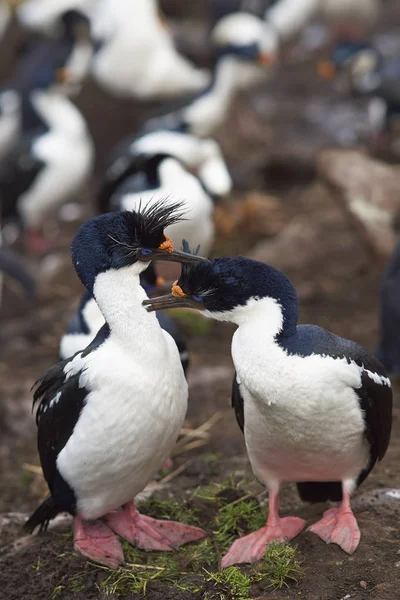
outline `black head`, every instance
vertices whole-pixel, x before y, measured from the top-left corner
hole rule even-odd
[[[235,12],[220,19],[212,32],[212,37],[218,57],[231,56],[235,57],[243,61],[259,64],[263,66],[271,66],[276,62],[276,58],[278,47],[278,36],[276,32],[270,24],[259,18],[246,12]]]
[[[33,89],[46,89],[57,83],[62,83],[65,78],[67,65],[74,48],[74,41],[66,39],[41,39],[38,41],[34,41],[25,47],[20,59],[13,82],[13,86],[21,92]]]
[[[110,269],[118,269],[129,266],[138,261],[147,262],[155,260],[182,262],[193,262],[201,259],[186,253],[174,250],[172,241],[164,234],[164,230],[169,226],[183,219],[183,205],[179,203],[172,204],[161,201],[148,208],[146,207],[137,211],[127,211],[104,214],[93,218],[86,222],[79,230],[72,243],[72,261],[78,275],[88,290],[92,292],[95,279],[97,275]]]
[[[331,57],[332,62],[336,65],[337,69],[342,67],[360,53],[366,51],[375,51],[374,47],[369,42],[357,41],[344,41],[338,43],[333,50]]]
[[[318,72],[322,78],[329,79],[333,79],[336,74],[352,64],[353,60],[365,53],[373,55],[378,58],[378,52],[371,43],[362,41],[349,40],[339,42],[334,48],[328,60],[318,63]]]
[[[283,333],[289,334],[293,332],[297,322],[298,312],[297,298],[295,289],[285,275],[276,269],[266,264],[243,257],[219,258],[191,265],[183,265],[180,278],[172,288],[172,295],[152,299],[146,302],[148,309],[153,310],[177,306],[183,306],[207,311],[209,316],[222,320],[237,322],[243,313],[243,308],[252,305],[256,302],[265,298],[270,298],[274,300],[282,307],[283,315]]]
[[[75,10],[70,10],[62,14],[60,21],[61,21],[60,32],[60,37],[64,39],[68,39],[74,42],[79,40],[89,41],[91,38],[90,20],[86,15],[79,11]]]

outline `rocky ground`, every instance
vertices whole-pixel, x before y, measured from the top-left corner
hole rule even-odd
[[[298,552],[285,556],[293,568],[282,580],[282,556],[270,560],[276,571],[244,569],[222,579],[218,572],[218,559],[227,542],[219,533],[223,519],[235,509],[236,520],[229,531],[241,534],[250,530],[254,519],[263,518],[263,489],[252,480],[242,437],[230,407],[230,389],[233,370],[230,357],[231,327],[191,316],[181,317],[191,351],[190,403],[186,426],[189,433],[178,446],[171,474],[162,474],[152,491],[163,501],[156,512],[182,510],[188,520],[195,518],[209,533],[209,541],[199,549],[191,548],[166,564],[165,558],[138,552],[129,555],[130,566],[116,577],[73,553],[69,522],[63,520],[42,537],[24,537],[20,525],[46,492],[36,451],[35,426],[31,411],[30,385],[57,359],[58,338],[75,307],[81,288],[71,267],[67,240],[58,251],[31,266],[40,278],[39,296],[35,306],[28,306],[13,287],[7,286],[7,304],[3,304],[0,331],[0,376],[2,384],[0,406],[0,597],[8,600],[56,598],[85,600],[108,597],[142,598],[189,600],[195,598],[206,600],[242,598],[328,600],[397,599],[400,568],[400,530],[398,526],[400,505],[400,393],[396,391],[392,441],[386,457],[354,496],[354,507],[362,533],[361,546],[351,558],[334,545],[324,545],[316,536],[303,531],[294,543]],[[301,322],[313,322],[373,349],[379,336],[379,293],[383,270],[395,237],[400,179],[398,168],[373,162],[363,154],[367,133],[357,126],[364,123],[365,105],[334,93],[316,78],[312,59],[303,58],[300,64],[283,67],[275,81],[238,100],[226,126],[219,133],[235,182],[236,191],[216,212],[218,235],[214,254],[244,254],[265,261],[285,271],[299,290]],[[78,100],[88,117],[99,147],[98,174],[112,145],[123,134],[133,131],[156,107],[120,105],[120,119],[115,118],[116,104],[100,94],[90,82]],[[292,485],[282,491],[282,513],[304,517],[309,525],[317,520],[326,506],[301,504]],[[363,211],[354,211],[354,198],[361,198],[370,206],[376,205],[387,218],[365,222]],[[352,157],[335,148],[342,141],[341,130],[360,148]],[[396,2],[388,4],[387,16],[375,35],[382,36],[395,15]],[[62,225],[63,239],[69,240],[77,224]],[[110,117],[107,129],[98,123],[105,110]],[[150,515],[156,508],[150,502],[143,507]],[[250,578],[246,586],[239,577],[242,573]],[[388,31],[396,40],[396,25]],[[90,215],[91,204],[83,209]],[[135,574],[145,572],[147,579]]]

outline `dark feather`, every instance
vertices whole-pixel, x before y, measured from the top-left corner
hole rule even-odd
[[[232,387],[232,407],[234,410],[237,422],[242,432],[244,432],[244,402],[240,392],[239,385],[237,381],[237,374],[235,373],[233,378]]]
[[[48,526],[50,521],[56,517],[59,512],[61,512],[59,508],[55,506],[54,500],[52,496],[48,496],[39,506],[31,516],[25,523],[23,527],[25,531],[32,534],[36,527],[39,527],[39,531],[41,532],[46,530]]]
[[[116,203],[115,200],[116,193],[120,199],[123,193],[136,192],[147,189],[153,189],[160,185],[158,174],[158,168],[161,162],[171,156],[164,153],[153,155],[148,155],[144,154],[120,156],[110,165],[105,174],[104,180],[98,196],[98,208],[101,213],[107,212],[115,208]],[[140,180],[143,184],[140,190],[135,184],[136,180],[134,177],[139,175],[142,176]],[[130,188],[129,184],[131,179],[133,184]]]
[[[36,415],[36,421],[38,429],[38,449],[44,476],[51,493],[51,498],[41,505],[28,521],[26,526],[30,531],[40,524],[41,529],[46,528],[49,521],[60,512],[65,511],[75,514],[76,500],[74,491],[64,479],[57,468],[57,457],[67,443],[72,434],[86,400],[88,390],[79,385],[82,370],[67,378],[64,371],[65,367],[73,358],[73,356],[51,367],[39,381],[34,384],[35,389],[33,401],[33,408],[39,403]],[[97,349],[109,335],[109,326],[105,324],[91,343],[82,353],[82,358]]]

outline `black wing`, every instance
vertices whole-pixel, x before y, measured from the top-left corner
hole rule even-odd
[[[368,466],[360,475],[357,483],[360,485],[365,479],[373,467],[377,460],[382,460],[386,453],[390,440],[392,420],[392,389],[390,385],[377,383],[369,373],[375,374],[381,378],[383,377],[388,378],[383,365],[374,357],[370,355],[363,359],[362,364],[364,368],[361,378],[362,387],[356,391],[359,398],[360,405],[364,413],[366,427],[365,434],[371,447],[370,462]]]
[[[0,200],[1,212],[3,219],[16,218],[17,214],[17,203],[19,198],[26,190],[30,188],[37,176],[46,164],[32,153],[32,144],[36,134],[33,136],[25,136],[4,162],[0,165]]]
[[[320,327],[309,325],[302,325],[297,328],[297,334],[288,339],[279,339],[280,345],[290,354],[305,356],[315,353],[322,354],[336,358],[345,358],[350,362],[354,362],[363,368],[361,379],[361,387],[355,390],[359,399],[360,407],[364,413],[365,425],[365,435],[370,445],[370,460],[366,468],[359,474],[357,485],[361,484],[371,471],[377,460],[381,460],[385,455],[390,439],[392,419],[392,391],[385,369],[381,363],[358,344],[342,338]],[[301,498],[308,501],[338,500],[341,496],[339,492],[340,484],[336,482],[304,482],[297,485]]]
[[[33,405],[39,404],[36,416],[36,421],[38,429],[38,449],[44,476],[56,505],[59,508],[74,513],[76,501],[74,492],[63,479],[56,466],[57,457],[68,441],[78,420],[86,398],[87,390],[79,387],[79,379],[81,372],[65,379],[64,367],[70,360],[65,360],[52,367],[39,382],[34,394]]]
[[[38,429],[38,447],[43,473],[56,504],[66,510],[73,512],[75,504],[75,497],[73,492],[63,479],[57,469],[56,462],[59,454],[66,444],[72,434],[86,399],[89,390],[79,385],[81,371],[67,378],[65,374],[65,366],[73,360],[72,357],[58,363],[47,371],[43,378],[36,383],[33,402],[33,408],[38,404],[36,415],[36,422]],[[88,347],[81,353],[82,359],[99,347],[109,335],[109,326],[105,324]]]
[[[244,431],[244,402],[240,392],[239,385],[237,381],[237,376],[236,371],[233,378],[232,387],[232,408],[234,409],[237,422],[242,432]]]

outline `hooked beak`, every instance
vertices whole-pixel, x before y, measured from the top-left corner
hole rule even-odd
[[[166,251],[157,249],[153,251],[152,255],[148,258],[160,261],[177,262],[183,264],[191,264],[205,261],[206,259],[202,257],[185,252],[176,250],[170,251]]]
[[[317,67],[317,71],[320,77],[324,79],[330,80],[334,78],[336,74],[336,69],[335,64],[331,61],[322,61],[318,63]]]
[[[145,305],[147,311],[150,312],[172,308],[193,308],[193,305],[188,297],[176,297],[171,293],[166,295],[153,298],[147,299],[143,301],[143,305]]]
[[[276,62],[276,57],[274,54],[270,54],[263,52],[259,52],[257,56],[257,63],[261,66],[265,67],[269,66],[273,66]]]

